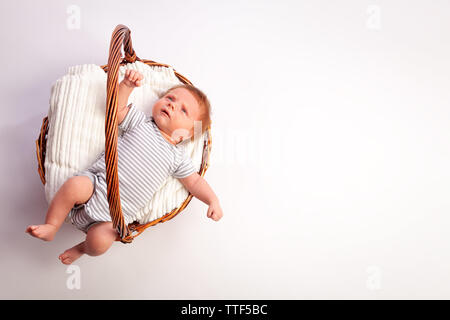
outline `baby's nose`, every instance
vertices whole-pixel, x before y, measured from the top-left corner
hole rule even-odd
[[[170,103],[169,105],[169,109],[170,108],[174,111],[176,109],[176,105],[174,103]]]

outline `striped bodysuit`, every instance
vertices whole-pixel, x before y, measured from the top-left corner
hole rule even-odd
[[[136,221],[136,212],[144,207],[169,176],[177,178],[184,178],[195,172],[191,159],[186,155],[183,145],[172,145],[162,135],[153,118],[147,116],[131,103],[127,115],[119,126],[123,133],[118,138],[118,172],[120,197],[124,219],[126,224]],[[72,223],[79,229],[86,232],[89,227],[98,222],[111,221],[107,199],[107,190],[104,151],[91,166],[84,171],[78,172],[73,176],[85,175],[89,177],[94,185],[94,191],[90,199],[85,203],[74,207],[69,214]]]

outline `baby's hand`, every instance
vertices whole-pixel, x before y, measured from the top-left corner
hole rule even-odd
[[[220,220],[223,215],[223,213],[219,203],[218,202],[214,202],[210,204],[208,209],[207,216],[215,221],[216,221]]]
[[[123,83],[127,86],[132,88],[137,87],[139,87],[141,84],[141,80],[143,79],[143,75],[139,72],[135,70],[131,70],[130,69],[126,70],[124,78],[122,82]]]

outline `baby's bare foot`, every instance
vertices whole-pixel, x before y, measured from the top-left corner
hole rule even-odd
[[[84,254],[83,243],[81,243],[65,251],[64,253],[59,256],[60,261],[64,264],[69,265],[72,263]]]
[[[50,224],[44,224],[42,225],[32,225],[28,227],[27,226],[26,232],[35,237],[41,239],[45,241],[52,241],[57,231],[57,227]]]

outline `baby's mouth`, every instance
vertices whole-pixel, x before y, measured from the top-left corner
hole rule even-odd
[[[169,113],[165,110],[160,111],[165,115],[170,118],[170,117]]]

